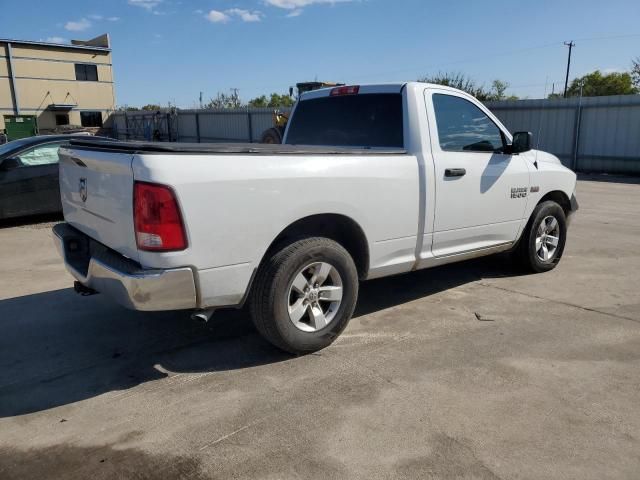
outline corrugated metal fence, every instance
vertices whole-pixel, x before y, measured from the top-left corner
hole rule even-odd
[[[512,132],[519,131],[531,131],[539,149],[550,152],[559,157],[565,165],[577,171],[590,172],[640,174],[640,95],[593,97],[544,100],[530,100],[487,102],[488,106]]]
[[[203,143],[228,142],[259,142],[264,131],[273,126],[273,108],[242,108],[240,109],[179,110],[173,113],[168,111],[154,112],[135,111],[131,112],[118,112],[112,115],[112,126],[115,137],[120,139],[169,141]],[[281,111],[287,112],[291,109],[282,108]]]
[[[615,173],[640,174],[640,95],[541,100],[530,100],[487,102],[487,106],[499,117],[511,131],[531,131],[534,135],[534,141],[541,150],[549,151],[559,157],[564,164],[577,171]],[[114,137],[124,139],[193,142],[259,142],[263,132],[271,126],[273,109],[243,109],[230,110],[180,110],[176,112],[117,112],[112,117]]]

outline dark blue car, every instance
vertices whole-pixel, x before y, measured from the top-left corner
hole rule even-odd
[[[73,138],[81,138],[86,141],[97,140],[105,141],[105,137],[99,137],[75,135],[48,135],[25,138],[13,141],[0,146],[0,219],[12,218],[30,215],[61,212],[62,208],[60,198],[58,168],[58,148]]]

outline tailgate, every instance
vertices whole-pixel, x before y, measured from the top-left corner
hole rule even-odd
[[[132,152],[125,153],[72,147],[60,148],[60,188],[63,211],[66,222],[101,243],[125,256],[137,261],[138,255],[135,239],[133,220],[133,191]]]

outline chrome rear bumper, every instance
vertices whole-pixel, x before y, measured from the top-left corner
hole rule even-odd
[[[197,297],[193,271],[189,268],[163,269],[143,269],[134,262],[98,243],[66,223],[53,226],[53,237],[57,248],[64,261],[67,270],[84,286],[104,294],[125,307],[136,310],[149,311],[192,309],[197,308]]]

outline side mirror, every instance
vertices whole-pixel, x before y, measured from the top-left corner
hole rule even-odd
[[[23,164],[22,163],[18,158],[14,157],[8,157],[10,158],[6,158],[0,162],[0,171],[7,171],[12,170],[21,166]]]
[[[511,153],[515,154],[522,153],[532,150],[533,141],[531,132],[517,132],[513,134],[513,138],[511,148]]]
[[[293,87],[289,87],[289,96],[292,97],[293,97],[293,91],[294,91]]]

